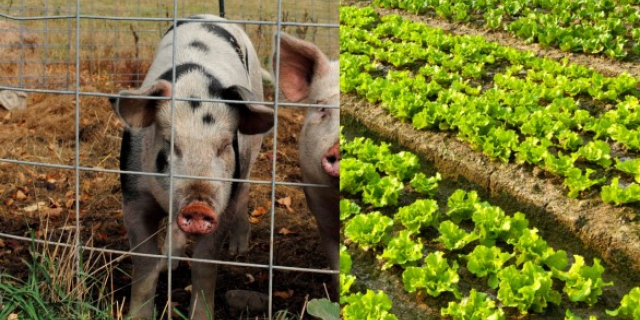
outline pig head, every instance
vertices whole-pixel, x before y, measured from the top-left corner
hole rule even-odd
[[[121,91],[118,98],[111,99],[112,107],[126,125],[122,140],[120,170],[157,174],[153,175],[120,174],[123,196],[123,216],[132,251],[136,253],[160,254],[157,236],[161,219],[170,213],[165,248],[171,247],[173,256],[182,256],[188,237],[195,239],[194,258],[215,259],[230,229],[229,249],[234,252],[247,250],[249,231],[247,216],[248,184],[230,181],[234,179],[247,179],[252,165],[258,154],[263,133],[271,129],[274,121],[272,109],[256,102],[262,100],[261,68],[256,53],[247,36],[239,27],[213,15],[201,15],[192,17],[196,21],[180,21],[175,28],[170,28],[160,42],[155,58],[141,87],[137,89]],[[134,255],[130,312],[133,318],[152,318],[154,310],[153,301],[158,275],[167,262],[161,259]],[[216,272],[215,264],[192,263],[193,292],[191,302],[190,318],[203,319],[212,314]],[[214,99],[229,100],[225,102],[207,101]],[[168,177],[168,173],[187,177]]]
[[[299,158],[303,183],[325,185],[316,187],[306,186],[304,190],[308,206],[315,218],[323,245],[328,255],[332,269],[339,270],[339,165],[340,161],[339,140],[339,109],[321,106],[308,108],[299,139]],[[339,68],[338,61],[330,61],[316,45],[280,32],[280,51],[279,86],[287,101],[324,105],[339,105]],[[273,60],[273,70],[278,58],[274,55]],[[337,276],[334,276],[334,283],[337,288]]]

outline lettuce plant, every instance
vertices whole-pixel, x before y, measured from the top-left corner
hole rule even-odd
[[[362,191],[366,186],[377,183],[381,179],[379,174],[377,172],[374,165],[354,158],[345,158],[341,160],[340,185],[340,190],[352,194],[356,194]]]
[[[402,181],[394,176],[385,176],[374,183],[370,183],[364,186],[362,198],[364,203],[370,204],[376,207],[382,207],[392,205],[396,205],[400,194],[404,187]]]
[[[627,294],[623,297],[618,308],[614,310],[606,310],[606,314],[616,317],[621,316],[625,316],[634,319],[640,319],[640,287],[635,287]]]
[[[535,229],[525,229],[520,237],[517,241],[512,239],[508,243],[512,244],[516,253],[516,264],[519,265],[529,262],[531,262],[537,265],[544,265],[559,270],[564,270],[568,265],[568,260],[566,252],[562,250],[557,251],[548,245],[547,242],[538,235],[538,230],[534,228]]]
[[[422,194],[425,194],[429,196],[433,196],[438,189],[438,182],[443,179],[438,171],[434,176],[430,177],[426,177],[425,173],[419,172],[415,174],[411,180],[410,179],[410,184],[413,189]]]
[[[602,295],[602,288],[606,286],[612,286],[614,282],[604,282],[602,275],[604,268],[600,264],[600,260],[595,258],[591,267],[585,266],[584,258],[578,255],[574,255],[574,261],[569,270],[565,272],[561,271],[555,271],[556,277],[565,283],[563,290],[572,302],[583,301],[590,306],[594,305],[597,301],[598,297]]]
[[[358,293],[350,295],[344,298],[346,303],[343,307],[342,312],[343,319],[348,320],[397,320],[396,316],[390,313],[392,302],[388,295],[382,291],[375,292],[369,289],[364,293]]]
[[[612,180],[610,184],[602,187],[601,196],[603,202],[608,203],[615,203],[615,205],[625,204],[630,203],[636,202],[640,202],[640,185],[635,183],[631,183],[625,187],[620,186],[619,178],[615,176]]]
[[[393,225],[393,220],[377,211],[376,211],[365,214],[358,214],[345,223],[344,234],[347,238],[354,242],[359,244],[359,247],[366,251],[372,247],[376,247],[382,243],[388,243],[389,234]]]
[[[448,209],[446,213],[449,217],[454,223],[459,224],[462,220],[471,219],[472,215],[475,211],[475,205],[480,202],[477,192],[472,190],[472,191],[467,192],[461,189],[458,189],[447,199]]]
[[[541,266],[537,265],[530,261],[523,263],[522,270],[518,270],[515,265],[511,265],[498,272],[499,283],[498,298],[505,306],[517,307],[520,312],[524,314],[531,310],[538,313],[543,312],[549,302],[558,305],[562,299],[560,293],[553,289],[552,273],[544,270]]]
[[[435,200],[427,199],[419,199],[408,205],[399,208],[397,213],[394,216],[394,220],[398,221],[409,230],[415,233],[419,233],[423,229],[430,226],[435,226],[439,219],[438,208],[437,202]]]
[[[449,302],[447,307],[441,309],[441,315],[448,315],[452,317],[456,320],[502,320],[506,319],[505,315],[502,309],[496,306],[495,301],[488,297],[486,293],[476,291],[475,289],[471,289],[470,293],[459,302]]]
[[[340,270],[339,280],[340,284],[340,301],[343,302],[344,298],[349,294],[351,287],[356,280],[355,276],[350,274],[352,265],[352,260],[349,254],[345,245],[341,244],[339,252],[340,264],[339,266]]]
[[[408,230],[404,230],[399,232],[396,236],[392,238],[386,246],[382,254],[377,258],[385,261],[381,269],[386,270],[394,265],[398,265],[404,268],[408,266],[415,265],[415,263],[424,257],[424,246],[420,240],[415,241],[411,239],[412,231]]]
[[[449,250],[456,250],[461,249],[471,242],[477,240],[480,236],[473,231],[468,233],[457,225],[451,221],[447,220],[440,223],[438,230],[440,234],[436,241],[441,243]]]
[[[348,199],[341,199],[339,203],[340,213],[340,221],[344,221],[346,220],[353,215],[359,214],[361,210],[360,206]]]
[[[478,277],[482,277],[489,276],[487,281],[490,288],[495,289],[497,288],[499,283],[497,275],[499,271],[503,268],[504,263],[513,257],[513,254],[506,253],[501,251],[500,248],[494,246],[490,247],[487,247],[483,245],[477,245],[473,251],[464,257],[467,261],[467,268],[470,272]]]
[[[623,161],[617,158],[615,160],[616,163],[615,168],[620,171],[624,172],[630,175],[634,178],[636,182],[640,183],[640,158],[630,159]]]
[[[409,267],[404,270],[402,276],[405,289],[409,292],[415,292],[419,290],[425,290],[430,296],[437,297],[444,292],[452,292],[458,298],[462,297],[457,288],[457,283],[459,282],[458,265],[456,261],[450,266],[446,258],[443,257],[444,253],[440,251],[435,252],[431,252],[425,259],[424,265],[420,267]]]

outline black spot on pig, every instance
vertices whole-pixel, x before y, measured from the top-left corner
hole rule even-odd
[[[219,96],[218,95],[222,88],[221,84],[216,77],[211,74],[201,65],[194,63],[187,63],[176,66],[176,83],[183,76],[191,72],[199,72],[203,74],[209,81],[208,89],[211,97]],[[170,68],[162,74],[159,79],[165,80],[171,82],[173,77],[173,70],[174,69]]]
[[[225,28],[220,27],[213,23],[203,23],[202,26],[207,32],[211,33],[220,38],[221,38],[231,44],[233,48],[243,65],[247,64],[246,63],[241,49],[239,43],[235,37],[229,32]]]
[[[194,21],[178,21],[174,24],[176,28],[186,23],[191,23]],[[167,30],[164,35],[168,34],[168,33],[174,29],[174,25],[172,24]],[[203,19],[203,17],[197,16],[192,16],[187,19]]]
[[[198,109],[201,105],[201,101],[195,101],[192,100],[188,101],[189,104],[193,110]],[[198,97],[192,96],[189,98],[195,99]]]
[[[249,73],[248,56],[248,52],[246,47],[245,46],[244,60],[245,64],[245,68],[247,72],[248,73]]]
[[[209,52],[210,49],[209,48],[205,43],[197,40],[195,40],[189,43],[190,48],[191,47],[201,51],[205,53]]]
[[[168,166],[167,158],[167,154],[165,150],[163,149],[158,152],[156,159],[156,170],[159,174],[160,173],[166,172],[166,170]]]
[[[208,113],[207,114],[203,116],[203,120],[204,124],[212,124],[214,123],[214,119],[212,115]]]

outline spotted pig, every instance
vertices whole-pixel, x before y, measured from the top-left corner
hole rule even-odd
[[[247,179],[260,147],[263,134],[272,128],[274,121],[273,109],[259,103],[263,98],[261,68],[254,48],[245,32],[236,25],[214,15],[199,15],[178,22],[166,32],[159,45],[157,52],[143,83],[139,89],[121,91],[118,97],[110,100],[114,110],[126,125],[122,139],[120,169],[128,172],[120,174],[123,197],[123,216],[132,251],[136,253],[161,254],[157,240],[161,219],[170,213],[167,230],[171,235],[172,255],[182,256],[188,237],[195,239],[193,258],[216,259],[224,241],[229,234],[229,248],[233,253],[248,249],[249,227],[246,214],[249,185],[231,179]],[[154,313],[153,301],[159,272],[166,266],[166,260],[134,255],[130,307],[130,315],[134,318],[152,318]],[[203,319],[212,314],[216,276],[215,264],[193,262],[192,267],[192,291],[190,319]],[[136,175],[130,171],[164,175]],[[180,177],[169,178],[169,172]],[[211,99],[229,100],[222,103]]]

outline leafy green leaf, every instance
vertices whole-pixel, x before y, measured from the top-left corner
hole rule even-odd
[[[486,293],[476,291],[476,290],[472,288],[468,296],[463,298],[460,302],[449,302],[448,307],[441,309],[441,315],[450,315],[456,320],[483,320],[487,319],[492,320],[501,320],[506,319],[503,311],[500,307],[496,308],[496,304],[495,301],[488,297]]]
[[[363,194],[362,198],[365,203],[373,205],[375,207],[382,207],[390,205],[396,205],[400,194],[404,187],[402,181],[395,177],[391,176],[386,176],[373,183],[369,183],[363,187]]]
[[[393,225],[393,220],[377,211],[366,214],[358,214],[345,223],[344,233],[345,237],[358,244],[365,251],[372,247],[375,247],[382,243],[388,242],[389,234]]]
[[[375,292],[371,290],[367,289],[366,294],[358,293],[350,295],[345,298],[346,303],[343,307],[342,313],[344,320],[395,320],[398,318],[389,312],[392,307],[392,301],[384,292],[380,291]]]
[[[438,206],[436,200],[426,199],[418,199],[409,205],[399,208],[397,213],[394,216],[394,220],[398,221],[404,225],[408,229],[415,233],[419,233],[424,228],[435,225],[438,221],[439,217],[438,212]]]
[[[489,287],[493,289],[497,288],[498,284],[497,274],[502,268],[505,262],[512,258],[513,254],[506,253],[501,251],[500,248],[494,246],[490,247],[487,247],[483,245],[477,245],[472,252],[465,256],[467,263],[467,268],[470,272],[478,277],[482,277],[489,276],[488,281]]]
[[[517,307],[522,314],[527,313],[530,309],[536,312],[543,312],[546,307],[548,302],[560,305],[561,297],[560,293],[553,289],[552,273],[547,271],[530,261],[526,261],[523,265],[520,271],[513,265],[499,271],[498,276],[500,280],[498,295],[498,299],[506,306]]]
[[[468,233],[462,229],[457,225],[451,221],[448,220],[441,222],[438,229],[440,236],[435,240],[441,243],[449,250],[456,250],[461,249],[468,244],[473,241],[478,239],[480,237],[473,231]]]
[[[336,320],[340,319],[340,305],[336,302],[332,302],[325,298],[320,299],[314,299],[310,300],[307,304],[307,312],[308,314],[323,320]]]
[[[602,288],[606,286],[612,286],[614,282],[604,282],[602,275],[604,268],[600,264],[599,259],[594,258],[593,266],[589,267],[585,265],[583,256],[574,255],[574,262],[568,271],[555,271],[558,279],[564,281],[565,285],[563,290],[572,302],[583,301],[590,306],[594,305],[597,301],[598,297],[603,294]]]
[[[417,242],[411,239],[412,231],[408,230],[404,230],[399,232],[397,236],[393,237],[386,246],[382,254],[378,256],[378,259],[384,259],[385,261],[381,269],[386,270],[394,265],[398,265],[404,268],[408,266],[415,265],[416,262],[424,257],[424,247],[419,238]]]
[[[458,266],[457,262],[453,261],[452,267],[443,256],[443,252],[438,251],[430,253],[425,259],[424,267],[409,267],[405,269],[402,276],[405,289],[409,292],[414,292],[423,289],[430,295],[437,298],[443,292],[452,292],[456,297],[460,298],[460,294],[457,288],[457,284],[459,281],[459,276],[457,272]]]
[[[340,208],[340,221],[343,221],[356,214],[359,214],[361,209],[357,204],[347,199],[341,199],[339,204]]]

